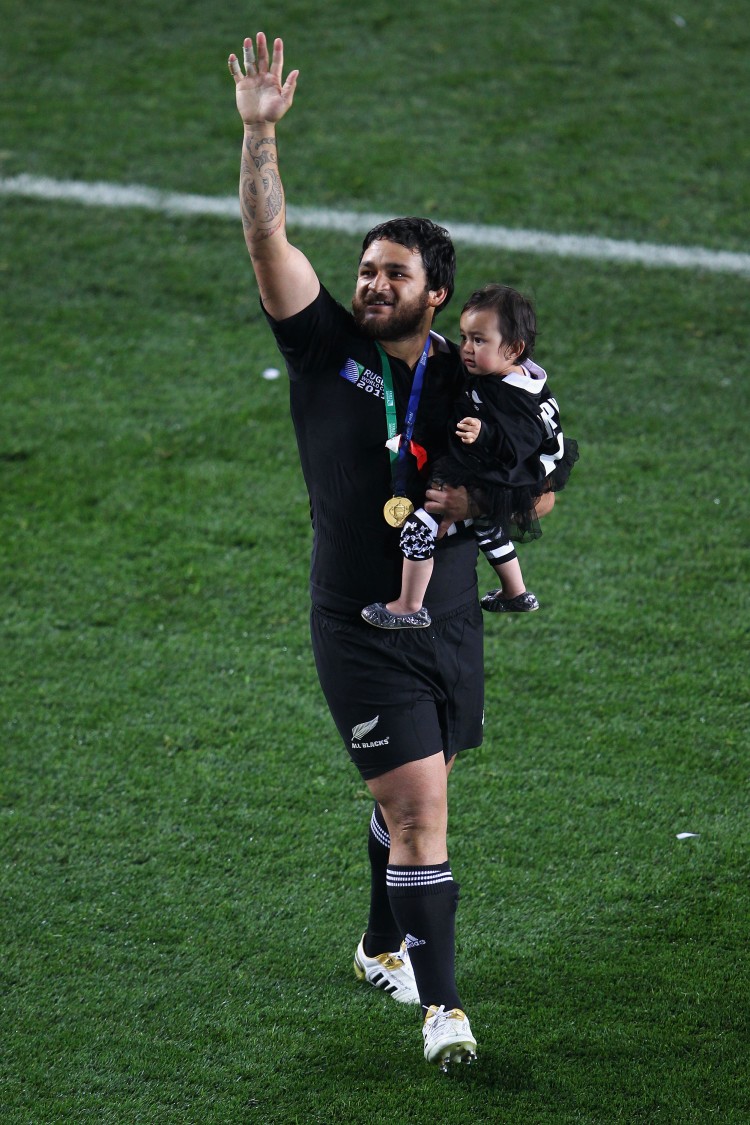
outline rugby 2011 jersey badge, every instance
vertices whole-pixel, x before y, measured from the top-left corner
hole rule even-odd
[[[339,372],[340,376],[359,388],[379,398],[383,398],[383,380],[381,375],[365,367],[352,358],[348,358]]]

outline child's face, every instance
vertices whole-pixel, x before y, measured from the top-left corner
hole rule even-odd
[[[462,360],[468,372],[473,375],[507,375],[513,367],[520,351],[505,343],[500,333],[496,313],[490,309],[470,309],[462,314],[460,320],[460,352]]]

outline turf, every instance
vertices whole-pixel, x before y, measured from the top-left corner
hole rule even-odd
[[[0,485],[3,963],[0,1112],[5,1122],[273,1122],[741,1123],[749,1119],[748,1040],[748,504],[745,489],[747,279],[461,249],[458,294],[495,277],[532,294],[542,323],[537,356],[553,374],[567,430],[581,441],[583,458],[542,539],[521,555],[528,582],[543,604],[538,615],[487,621],[486,744],[465,756],[452,777],[450,857],[461,886],[458,980],[481,1047],[477,1069],[447,1078],[424,1067],[416,1015],[355,984],[349,961],[365,919],[368,798],[340,746],[316,684],[307,641],[308,516],[282,381],[260,378],[278,359],[260,314],[238,224],[2,199]],[[285,176],[293,202],[432,214],[439,218],[746,250],[747,26],[738,5],[578,4],[443,5],[435,27],[422,0],[411,7],[278,4],[263,21],[303,71],[297,103],[281,134]],[[224,56],[254,29],[240,5],[132,4],[125,11],[63,1],[15,11],[0,49],[5,74],[2,170],[229,195],[236,185],[239,137]],[[335,294],[348,299],[357,238],[293,231]]]

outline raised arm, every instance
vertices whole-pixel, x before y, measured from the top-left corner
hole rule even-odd
[[[271,60],[265,35],[260,31],[255,37],[255,52],[251,38],[245,39],[243,51],[244,73],[236,56],[231,54],[228,61],[230,72],[235,80],[237,106],[244,128],[240,178],[240,207],[245,238],[264,306],[273,319],[281,320],[293,315],[309,305],[319,293],[319,282],[311,264],[301,251],[289,243],[286,234],[284,189],[279,175],[275,125],[291,107],[299,71],[291,71],[282,86],[283,44],[281,39],[275,39]]]

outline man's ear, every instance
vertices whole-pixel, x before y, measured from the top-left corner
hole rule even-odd
[[[428,290],[429,305],[435,309],[443,305],[447,297],[448,291],[446,287],[442,287],[436,290]]]

